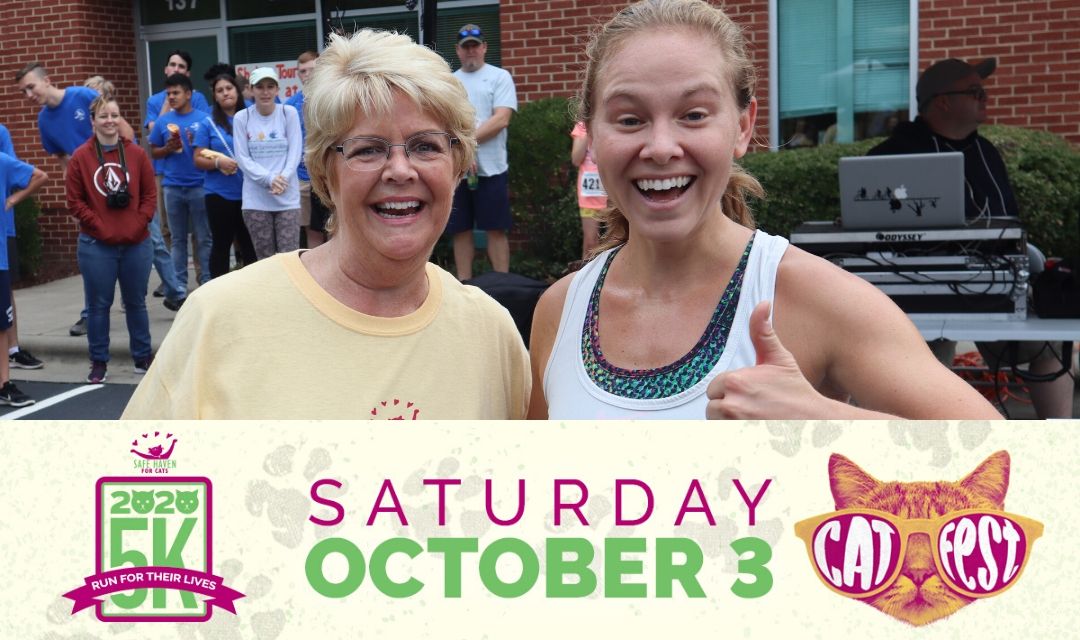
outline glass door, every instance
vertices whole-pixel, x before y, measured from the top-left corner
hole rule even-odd
[[[160,39],[147,39],[146,44],[146,56],[149,80],[149,96],[164,90],[164,72],[169,52],[178,49],[187,51],[192,57],[191,79],[195,89],[202,92],[205,97],[210,98],[209,87],[203,76],[210,66],[220,61],[218,30],[206,30],[208,31],[161,34]]]

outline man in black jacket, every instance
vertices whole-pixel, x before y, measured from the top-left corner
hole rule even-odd
[[[982,82],[996,69],[996,58],[988,58],[974,65],[955,59],[947,59],[931,65],[920,77],[916,87],[919,115],[915,121],[899,124],[888,139],[870,150],[869,155],[887,155],[960,151],[964,154],[965,176],[966,215],[969,219],[988,216],[1018,216],[1019,212],[1002,158],[993,144],[977,133],[978,126],[986,120],[987,94]]]
[[[965,215],[969,220],[986,217],[1019,216],[1019,211],[1001,155],[991,142],[978,134],[977,129],[987,118],[987,94],[983,82],[996,69],[996,58],[988,58],[974,65],[952,58],[935,63],[924,71],[915,86],[919,115],[914,121],[899,124],[889,138],[869,151],[867,155],[888,155],[949,152],[962,152],[964,156],[965,178]],[[1040,342],[1001,343],[977,344],[990,368],[1009,367],[1012,360],[1031,363],[1028,372],[1047,377],[1060,371],[1063,365],[1056,355],[1062,351],[1062,345]],[[1055,379],[1028,383],[1033,403],[1039,418],[1072,418],[1073,383],[1069,375],[1061,375]],[[939,359],[950,365],[955,352],[955,341],[937,341],[930,345]]]

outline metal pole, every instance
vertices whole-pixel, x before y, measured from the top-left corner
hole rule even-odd
[[[437,37],[436,0],[421,0],[421,44],[430,48],[435,51],[438,51],[437,44]]]

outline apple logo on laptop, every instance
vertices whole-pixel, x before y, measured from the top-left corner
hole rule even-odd
[[[902,185],[892,191],[889,200],[890,210],[894,212],[900,210],[903,206],[901,201],[907,198],[907,191],[905,185]]]

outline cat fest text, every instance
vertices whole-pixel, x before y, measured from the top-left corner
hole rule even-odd
[[[485,590],[498,597],[513,598],[525,595],[535,587],[543,570],[545,598],[585,598],[597,592],[599,578],[603,578],[602,596],[606,598],[649,598],[649,585],[643,576],[654,575],[653,589],[656,598],[673,598],[675,582],[690,599],[707,597],[697,575],[704,565],[704,553],[696,540],[686,537],[658,537],[653,540],[653,568],[647,575],[643,555],[649,552],[650,539],[642,537],[607,537],[602,540],[602,561],[596,562],[597,548],[590,538],[570,537],[545,537],[542,546],[545,567],[531,541],[513,537],[500,537],[481,550],[478,537],[429,537],[425,546],[411,538],[389,538],[376,545],[367,558],[357,545],[344,537],[328,537],[315,544],[306,557],[305,570],[309,584],[318,593],[329,598],[345,598],[361,588],[367,574],[374,589],[390,598],[408,598],[421,592],[427,585],[413,575],[404,580],[392,579],[387,564],[400,553],[409,559],[397,558],[397,568],[425,553],[441,556],[443,598],[461,598],[463,570],[476,571]],[[737,556],[737,577],[729,588],[739,598],[758,598],[768,593],[774,581],[768,564],[773,554],[770,545],[760,537],[746,536],[728,543]],[[653,490],[646,482],[636,479],[614,480],[614,525],[634,528],[657,516]],[[587,483],[576,479],[553,479],[551,521],[545,525],[590,527],[585,511],[590,496]],[[690,523],[717,526],[712,508],[699,480],[692,479],[671,522],[676,529]],[[390,479],[385,479],[367,515],[368,528],[385,518],[403,528],[411,525]],[[345,520],[345,507],[336,499],[326,496],[344,485],[335,479],[319,479],[311,485],[309,495],[314,504],[332,510],[333,517],[308,516],[318,526],[335,527]],[[517,480],[517,505],[514,514],[504,518],[493,511],[492,479],[486,479],[484,492],[486,517],[493,526],[508,528],[521,523],[526,507],[526,481]],[[437,498],[437,526],[447,527],[447,489],[463,484],[459,478],[425,478],[422,485]],[[758,508],[772,481],[766,478],[752,498],[738,478],[731,480],[746,509],[748,527],[755,527]],[[505,580],[495,568],[504,556],[521,568],[515,580]],[[329,559],[343,569],[328,572],[324,565]]]

